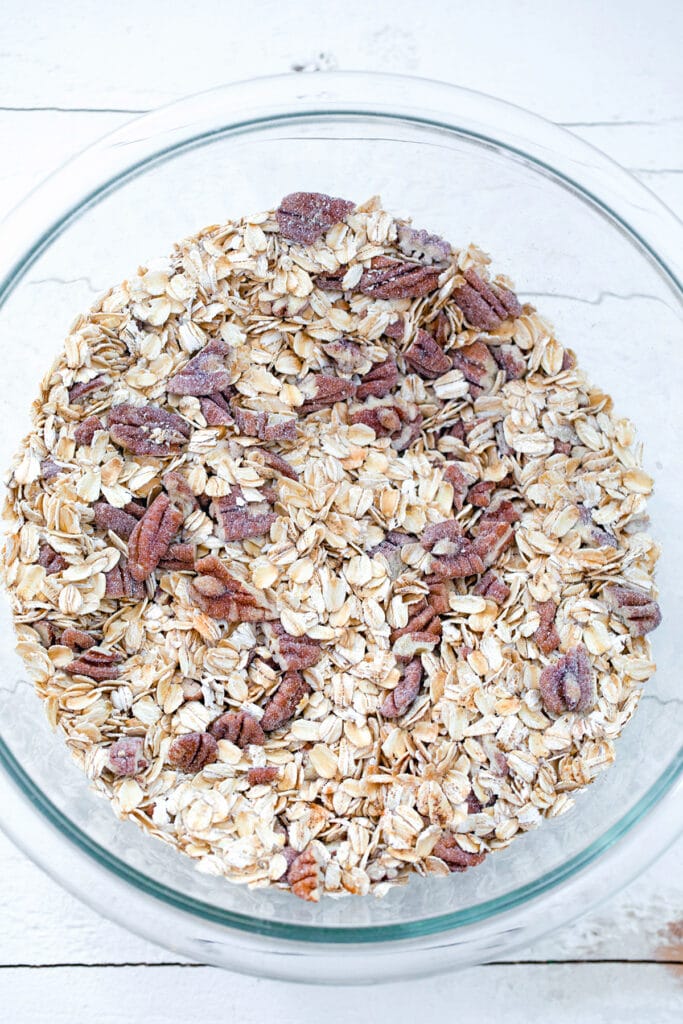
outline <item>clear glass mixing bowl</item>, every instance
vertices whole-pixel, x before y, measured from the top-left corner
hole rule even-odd
[[[462,876],[414,882],[381,900],[357,898],[308,905],[279,892],[250,891],[198,873],[191,861],[114,818],[108,805],[95,797],[49,727],[13,648],[7,608],[3,603],[0,693],[0,818],[9,835],[62,885],[117,922],[191,958],[252,973],[317,982],[365,982],[434,972],[499,956],[595,905],[655,858],[683,827],[683,718],[679,669],[683,661],[679,574],[683,558],[680,504],[683,365],[680,351],[683,296],[673,263],[683,250],[683,227],[649,192],[597,151],[534,115],[482,95],[424,80],[353,73],[279,77],[235,85],[190,98],[132,122],[76,158],[30,196],[2,226],[0,254],[0,335],[4,355],[1,460],[5,466],[28,425],[28,411],[38,380],[59,348],[72,318],[100,292],[204,224],[272,206],[290,190],[313,189],[360,200],[380,192],[388,208],[459,243],[472,239],[494,254],[496,269],[512,275],[523,298],[539,305],[597,383],[613,395],[618,409],[635,419],[657,489],[652,505],[653,530],[664,548],[658,577],[665,623],[653,637],[659,670],[618,746],[618,763],[577,799],[575,808]]]

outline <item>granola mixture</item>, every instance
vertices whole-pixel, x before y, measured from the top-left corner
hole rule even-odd
[[[545,321],[516,298],[509,281],[489,275],[488,258],[474,246],[462,250],[385,212],[376,198],[361,205],[313,193],[295,193],[272,212],[206,229],[111,291],[73,325],[63,352],[42,383],[33,426],[11,471],[4,574],[14,607],[20,650],[48,713],[81,767],[118,814],[195,858],[201,870],[254,886],[278,885],[309,901],[327,894],[379,894],[417,874],[465,871],[534,826],[569,809],[574,795],[614,760],[614,744],[654,669],[646,634],[661,621],[652,581],[658,549],[647,533],[645,506],[653,482],[642,469],[632,424],[613,415],[611,398],[588,383]]]

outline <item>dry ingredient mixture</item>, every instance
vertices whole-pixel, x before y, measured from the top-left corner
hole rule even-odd
[[[74,324],[61,355],[42,383],[33,423],[10,477],[5,578],[13,602],[20,649],[48,713],[79,764],[118,814],[195,858],[201,870],[254,886],[279,885],[310,901],[328,893],[380,894],[412,874],[461,872],[572,804],[574,794],[614,760],[614,744],[654,669],[646,634],[661,621],[652,580],[658,549],[647,533],[646,498],[651,489],[629,421],[613,416],[611,397],[588,384],[547,323],[517,299],[508,280],[490,277],[487,257],[474,246],[462,250],[385,212],[376,198],[360,205],[316,193],[287,195],[275,212],[207,228],[108,294]]]

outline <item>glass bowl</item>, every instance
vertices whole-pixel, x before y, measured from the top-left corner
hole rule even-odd
[[[190,958],[256,974],[315,982],[358,983],[436,972],[501,956],[595,905],[625,883],[666,848],[683,826],[683,719],[678,670],[683,658],[678,568],[683,562],[680,503],[683,366],[680,349],[683,296],[673,263],[683,250],[683,228],[655,197],[599,152],[532,114],[491,98],[435,82],[392,76],[338,73],[265,79],[224,87],[138,118],[83,153],[31,194],[2,226],[0,254],[0,328],[4,355],[2,461],[5,466],[28,427],[29,404],[73,317],[106,288],[202,225],[275,205],[284,194],[303,188],[357,199],[380,192],[387,208],[462,245],[472,239],[494,255],[495,270],[512,275],[524,300],[536,303],[596,382],[613,395],[618,410],[634,418],[657,489],[652,505],[653,531],[664,549],[658,575],[665,624],[653,637],[660,668],[618,745],[618,764],[578,797],[575,808],[469,872],[446,879],[416,879],[382,899],[350,898],[309,905],[278,891],[248,890],[196,872],[193,862],[114,817],[107,803],[96,798],[48,725],[13,647],[8,610],[3,602],[0,740],[2,826],[24,851],[69,890],[118,923]]]

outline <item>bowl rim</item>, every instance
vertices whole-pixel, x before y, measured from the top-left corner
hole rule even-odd
[[[64,164],[14,208],[0,226],[6,244],[0,256],[0,310],[33,263],[77,217],[129,179],[189,148],[204,145],[217,135],[234,135],[293,120],[350,117],[405,122],[466,137],[488,147],[502,150],[531,166],[601,212],[655,264],[681,302],[683,295],[677,260],[683,248],[683,225],[657,197],[599,150],[552,123],[515,105],[478,92],[424,78],[364,72],[324,72],[313,76],[277,75],[225,85],[193,95],[131,120]],[[517,911],[560,885],[580,887],[582,875],[646,818],[671,812],[671,792],[682,785],[683,748],[642,798],[601,836],[567,862],[509,893],[458,911],[399,924],[320,926],[266,920],[212,906],[147,878],[96,843],[55,806],[29,777],[0,736],[0,764],[26,797],[51,825],[100,865],[143,893],[202,919],[243,932],[306,943],[382,943],[429,936],[488,921],[511,910]],[[673,836],[671,816],[660,841],[637,859],[636,873],[663,851]],[[630,869],[622,864],[622,874],[605,896],[621,885]],[[683,830],[681,810],[673,823],[678,831]],[[41,860],[35,851],[27,850],[30,857]]]

